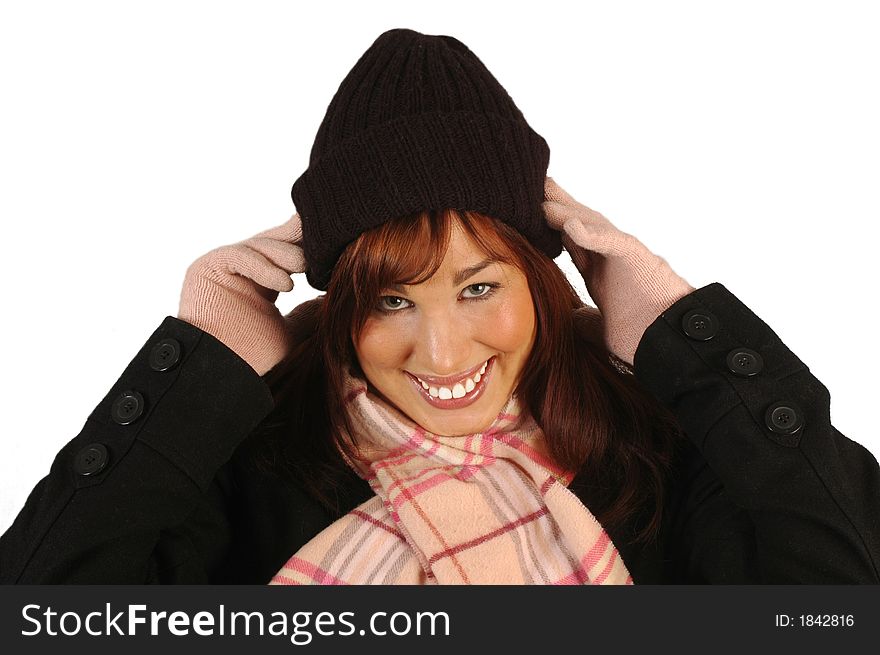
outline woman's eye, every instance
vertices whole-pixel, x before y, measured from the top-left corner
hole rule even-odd
[[[465,289],[473,289],[482,287],[486,291],[476,293],[476,295],[470,297],[479,297],[488,295],[492,288],[490,284],[484,283],[478,283],[469,286]]]
[[[466,300],[482,300],[490,297],[501,284],[496,283],[476,283],[465,288],[465,292],[474,292],[471,294],[466,294],[462,297]],[[388,314],[397,313],[407,308],[409,301],[403,298],[395,296],[381,296],[377,304],[377,308],[380,312]]]
[[[397,311],[401,307],[403,302],[405,302],[403,298],[392,296],[381,296],[379,302],[379,309],[383,311],[390,312]],[[385,304],[387,300],[389,304]],[[392,302],[394,301],[399,301],[396,303]]]

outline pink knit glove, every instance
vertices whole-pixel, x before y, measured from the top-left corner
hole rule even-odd
[[[301,244],[303,227],[297,212],[284,224],[264,231],[245,241],[217,248],[198,258],[187,270],[181,294],[178,318],[211,334],[240,356],[261,376],[283,359],[292,345],[292,338],[285,328],[285,320],[275,304],[280,291],[291,291],[294,286],[289,274],[305,272],[306,264]]]
[[[674,272],[665,260],[649,251],[637,238],[614,227],[606,217],[576,201],[548,176],[545,181],[545,200],[543,206],[548,224],[554,229],[561,230],[563,243],[584,280],[590,296],[596,303],[601,314],[606,346],[621,359],[632,365],[635,352],[643,334],[655,319],[678,300],[696,290]]]

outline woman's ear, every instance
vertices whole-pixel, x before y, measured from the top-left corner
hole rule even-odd
[[[289,334],[295,344],[301,343],[313,335],[317,327],[325,296],[319,296],[319,297],[306,301],[298,305],[289,312],[285,317],[286,326]]]
[[[575,321],[584,325],[589,333],[602,332],[602,316],[600,311],[596,307],[586,304],[581,307],[575,309],[573,313]]]

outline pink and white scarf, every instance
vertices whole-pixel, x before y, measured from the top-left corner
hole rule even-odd
[[[348,406],[362,458],[349,463],[377,494],[326,528],[294,553],[268,584],[634,584],[609,535],[568,486],[574,475],[557,467],[548,457],[542,430],[529,416],[520,430],[512,430],[522,409],[514,395],[485,432],[451,437],[429,433],[368,389],[364,379],[347,374]]]

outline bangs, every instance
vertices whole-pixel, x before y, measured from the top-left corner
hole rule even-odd
[[[353,255],[355,264],[353,268],[355,293],[366,300],[372,300],[381,289],[393,284],[419,284],[430,279],[441,265],[451,237],[451,218],[446,211],[432,210],[393,220],[363,234],[356,243]]]

